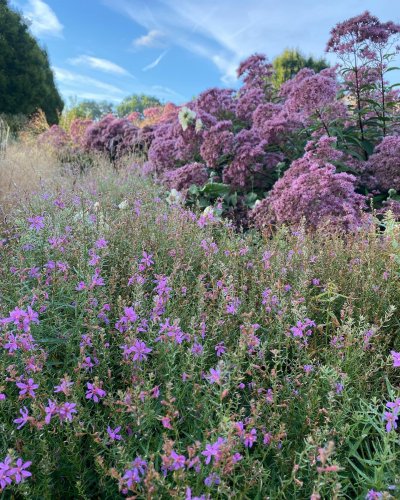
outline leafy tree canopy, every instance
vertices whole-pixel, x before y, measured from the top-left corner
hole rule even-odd
[[[71,109],[74,113],[77,118],[89,118],[95,120],[97,120],[108,114],[114,113],[114,107],[112,103],[105,101],[101,101],[85,100],[78,103],[74,104]]]
[[[127,97],[117,106],[116,110],[119,117],[123,117],[128,115],[133,112],[143,113],[144,110],[148,108],[162,105],[161,101],[157,97],[143,94],[134,94]]]
[[[311,56],[307,58],[297,49],[285,49],[282,54],[276,57],[273,62],[273,66],[275,70],[274,83],[275,87],[279,88],[281,84],[295,76],[301,69],[308,68],[313,69],[316,73],[330,66],[324,58],[315,59]]]
[[[31,115],[39,109],[43,110],[49,123],[52,124],[57,123],[64,104],[54,83],[54,76],[50,66],[47,53],[38,43],[29,31],[29,24],[20,13],[10,8],[7,0],[0,0],[0,113],[11,115],[23,114]]]

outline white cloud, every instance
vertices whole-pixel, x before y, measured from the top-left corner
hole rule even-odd
[[[122,99],[115,96],[111,94],[103,93],[89,92],[82,90],[78,91],[73,89],[63,89],[62,92],[63,96],[67,98],[76,98],[79,100],[102,101],[105,101],[113,103],[120,103]]]
[[[236,72],[239,62],[238,60],[229,60],[222,56],[216,54],[211,57],[212,62],[216,65],[222,74],[221,80],[227,85],[234,84],[237,80],[237,72]]]
[[[57,67],[53,67],[56,79],[62,89],[63,94],[67,95],[73,93],[79,97],[80,97],[88,93],[88,89],[92,89],[94,88],[107,94],[109,99],[117,101],[126,93],[119,88],[112,85],[86,76]]]
[[[157,48],[165,46],[165,40],[163,42],[164,34],[160,31],[154,29],[149,31],[146,35],[141,36],[133,41],[133,46],[138,47]]]
[[[108,60],[100,58],[84,55],[79,56],[79,57],[67,60],[69,63],[76,66],[88,66],[94,69],[108,73],[116,74],[117,75],[132,76],[127,70],[120,66]]]
[[[151,87],[138,83],[133,86],[129,85],[123,90],[115,86],[93,78],[89,77],[58,67],[53,67],[56,79],[63,96],[68,97],[77,97],[78,99],[105,100],[118,103],[126,96],[133,93],[149,93],[164,101],[173,100],[176,102],[186,102],[187,98],[171,89],[161,85],[152,85]]]
[[[24,9],[24,16],[31,21],[30,29],[35,36],[41,36],[45,35],[62,37],[63,26],[58,19],[55,13],[48,4],[41,0],[30,0]]]
[[[142,71],[146,71],[145,72],[156,67],[161,61],[164,57],[166,55],[167,51],[165,51],[159,56],[151,63],[143,68]]]

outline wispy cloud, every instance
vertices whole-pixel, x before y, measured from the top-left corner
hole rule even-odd
[[[85,55],[81,55],[81,56],[74,58],[68,60],[69,63],[75,66],[88,66],[92,68],[103,72],[110,73],[118,75],[127,76],[132,76],[126,69],[108,60],[91,56]]]
[[[63,26],[57,17],[55,13],[48,4],[41,0],[28,0],[28,4],[23,8],[24,16],[31,21],[30,29],[35,36],[53,36],[62,37]]]
[[[150,3],[143,0],[102,0],[106,5],[123,13],[150,33],[155,32],[163,32],[169,45],[178,46],[210,61],[219,69],[223,83],[234,83],[236,79],[234,68],[244,59],[255,52],[265,53],[271,59],[288,47],[298,47],[307,54],[318,56],[322,55],[331,27],[341,20],[359,14],[362,9],[369,9],[376,15],[386,17],[389,6],[393,4],[392,0],[365,0],[324,2],[324,10],[316,0],[282,0],[278,3],[274,0],[247,0],[243,2],[228,0],[169,0],[154,0]],[[396,6],[397,14],[393,11],[392,16],[400,17],[400,10]]]
[[[130,85],[123,90],[115,86],[87,76],[58,67],[53,67],[56,79],[62,93],[66,97],[77,97],[78,99],[101,100],[105,100],[117,103],[130,93],[149,93],[165,101],[173,100],[175,102],[186,102],[187,98],[181,94],[166,86],[156,85],[149,86],[137,82],[133,87]]]
[[[154,68],[158,65],[167,53],[167,51],[165,51],[159,55],[153,62],[143,68],[143,69],[141,70],[145,72]]]
[[[165,46],[164,33],[155,29],[151,29],[147,34],[137,38],[133,41],[133,45],[138,48],[140,47],[153,48],[159,48]]]
[[[159,85],[152,85],[151,88],[151,93],[160,99],[168,101],[169,100],[174,100],[174,102],[178,102],[182,103],[187,101],[187,97],[186,97],[170,88],[165,86]]]
[[[125,92],[115,86],[90,77],[66,70],[58,67],[53,67],[56,79],[62,89],[62,92],[66,95],[76,95],[81,98],[86,98],[83,96],[88,94],[88,89],[96,89],[101,91],[103,95],[107,94],[109,100],[120,101]]]
[[[122,98],[120,96],[119,98],[111,94],[104,93],[98,92],[93,92],[82,90],[78,91],[74,89],[63,89],[62,92],[64,98],[71,98],[75,101],[76,97],[80,102],[80,100],[99,101],[105,101],[117,104],[121,102]]]

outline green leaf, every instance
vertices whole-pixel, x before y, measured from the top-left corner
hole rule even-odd
[[[381,195],[377,195],[373,197],[373,202],[375,206],[375,203],[379,204],[381,202],[386,199],[386,195],[384,194],[379,194]]]
[[[238,195],[236,191],[235,192],[228,195],[225,198],[226,203],[227,203],[233,206],[236,206],[237,204],[238,199]]]
[[[349,172],[353,174],[358,174],[358,172],[353,168],[341,162],[334,162],[334,164],[337,168],[337,172]]]
[[[363,140],[362,142],[362,146],[365,151],[366,151],[368,155],[371,155],[373,153],[374,149],[374,144],[371,142],[367,140]]]
[[[362,161],[364,161],[365,160],[364,156],[359,153],[356,151],[352,150],[348,150],[348,153],[352,156]]]
[[[209,183],[204,186],[200,191],[202,193],[216,198],[217,197],[223,196],[229,193],[230,191],[230,186],[226,185],[222,183]]]
[[[245,203],[247,207],[252,208],[254,208],[254,206],[257,200],[259,199],[257,194],[253,192],[246,195],[245,199]]]
[[[194,195],[198,195],[200,190],[199,191],[199,187],[196,185],[191,185],[188,190],[190,194]]]
[[[210,204],[209,200],[207,198],[203,197],[201,197],[198,202],[200,208],[205,208],[209,206]]]

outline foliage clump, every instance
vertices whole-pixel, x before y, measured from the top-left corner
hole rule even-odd
[[[21,115],[31,116],[40,109],[44,111],[49,124],[58,123],[59,115],[62,111],[64,105],[54,82],[54,77],[46,51],[38,45],[38,43],[29,31],[29,27],[26,21],[19,13],[10,7],[7,0],[0,0],[0,112],[9,115]]]

